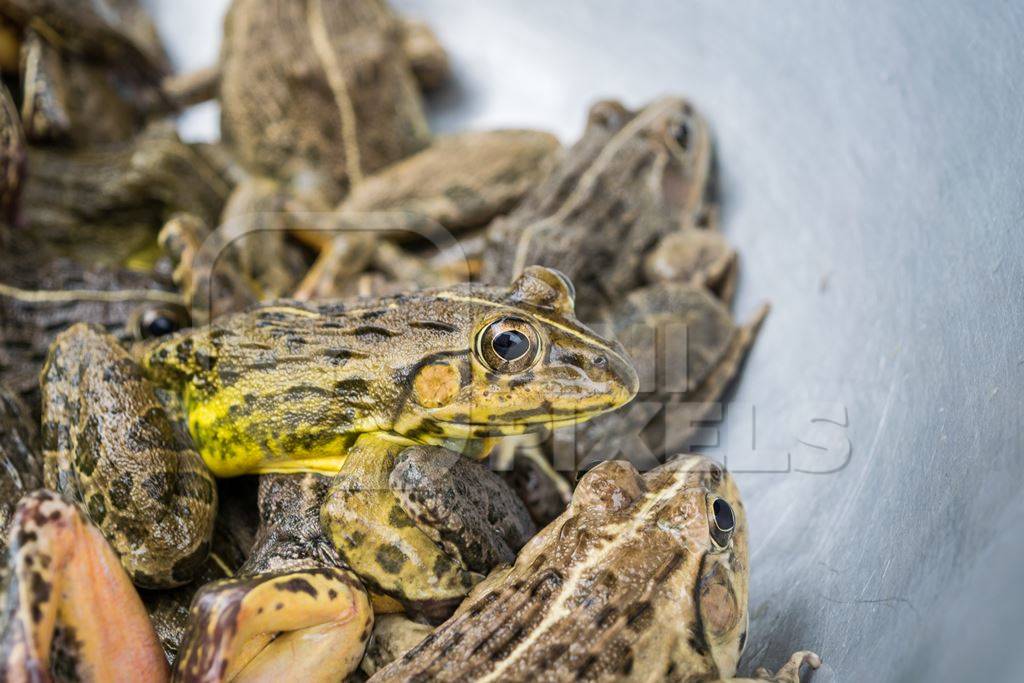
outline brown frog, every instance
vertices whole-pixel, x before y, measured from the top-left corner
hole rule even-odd
[[[732,680],[747,637],[748,562],[745,513],[731,476],[715,463],[699,456],[680,457],[642,475],[630,464],[619,461],[604,462],[580,481],[568,510],[529,542],[511,569],[496,571],[474,589],[455,615],[400,659],[378,672],[372,681],[435,680],[439,681],[614,680],[658,680],[681,681]],[[811,652],[797,652],[778,674],[756,674],[756,679],[798,682],[801,663],[816,668],[821,660]]]
[[[718,402],[738,374],[768,312],[768,305],[763,305],[745,325],[735,323],[725,304],[704,287],[678,283],[664,283],[635,290],[611,308],[609,314],[615,334],[637,366],[642,381],[638,398],[623,410],[581,426],[573,433],[553,434],[553,453],[575,453],[577,466],[584,469],[603,459],[627,456],[638,465],[650,466],[670,453],[691,449],[693,438],[703,420],[720,418]]]
[[[612,100],[592,106],[584,135],[543,183],[537,186],[512,214],[493,223],[488,230],[489,249],[482,278],[490,282],[505,281],[529,265],[549,265],[565,272],[576,285],[580,301],[580,315],[593,320],[607,306],[646,282],[643,261],[662,239],[683,230],[713,229],[716,215],[714,192],[711,135],[706,123],[687,101],[677,98],[663,98],[634,113]]]
[[[32,147],[28,152],[27,170],[22,187],[17,224],[57,251],[90,264],[130,264],[135,259],[148,268],[156,254],[156,237],[161,225],[177,212],[186,211],[215,223],[232,188],[231,181],[196,148],[181,142],[170,121],[161,121],[150,125],[136,136],[111,144],[71,150]]]
[[[285,238],[286,230],[304,227],[289,215],[293,210],[328,211],[368,174],[427,146],[430,137],[411,63],[404,55],[402,23],[382,0],[344,2],[269,0],[233,0],[226,16],[221,58],[217,74],[223,138],[251,177],[240,185],[220,220],[234,241],[244,240],[253,258],[249,275],[260,283],[264,299],[291,294],[304,268],[279,269],[274,262],[280,253],[297,251]]]
[[[569,274],[578,290],[579,314],[629,336],[628,353],[648,377],[641,398],[626,411],[580,427],[574,442],[562,440],[577,463],[593,459],[648,452],[657,459],[685,445],[700,417],[708,413],[735,375],[758,330],[763,310],[746,327],[735,326],[726,308],[735,288],[736,256],[718,232],[711,133],[705,121],[685,99],[662,98],[633,113],[617,102],[600,102],[591,108],[585,133],[542,184],[538,185],[510,215],[490,225],[481,278],[496,281],[532,264],[547,264]],[[688,379],[665,382],[666,366],[688,339]],[[609,439],[622,448],[607,448]],[[641,447],[632,440],[642,433]],[[559,457],[559,466],[572,467]]]
[[[294,294],[303,299],[336,295],[348,279],[371,265],[379,236],[409,229],[422,233],[423,222],[438,222],[444,230],[482,224],[514,205],[538,176],[543,160],[558,148],[552,136],[525,131],[500,131],[442,137],[433,149],[416,78],[434,87],[446,72],[444,52],[425,26],[401,21],[382,0],[330,3],[319,0],[298,3],[279,0],[234,0],[225,23],[225,40],[218,72],[224,137],[252,178],[238,186],[221,220],[222,243],[238,245],[251,255],[243,270],[264,299]],[[299,282],[303,267],[295,265],[298,247],[285,236],[290,231],[323,253],[310,273]],[[392,215],[368,219],[366,214],[384,211]]]
[[[171,108],[159,89],[161,80],[170,71],[167,58],[152,22],[136,0],[70,0],[58,3],[41,0],[4,0],[0,3],[4,40],[20,53],[19,64],[5,64],[5,71],[19,72],[22,114],[29,139],[38,143],[60,143],[78,146],[116,142],[132,136],[154,115],[165,113]]]
[[[188,326],[189,316],[178,295],[171,290],[169,280],[156,275],[124,269],[99,267],[87,268],[67,258],[42,260],[15,249],[0,259],[6,282],[0,282],[0,379],[25,400],[35,415],[39,411],[39,372],[51,343],[61,331],[76,323],[86,321],[100,326],[123,342],[127,342],[158,337]]]

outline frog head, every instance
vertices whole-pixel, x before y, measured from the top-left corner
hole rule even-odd
[[[658,516],[658,526],[674,530],[677,540],[686,547],[687,571],[682,572],[683,580],[677,587],[687,595],[677,595],[680,605],[690,605],[686,618],[694,624],[695,652],[711,659],[720,676],[727,677],[734,673],[746,639],[748,624],[747,610],[749,573],[746,520],[738,489],[729,473],[717,463],[703,456],[692,455],[675,459],[646,475],[648,486],[655,490],[676,490],[665,509]]]
[[[602,338],[579,322],[574,316],[574,290],[570,281],[556,270],[536,266],[527,268],[507,289],[489,287],[457,288],[438,296],[466,307],[466,339],[469,360],[434,363],[421,367],[412,382],[412,400],[405,408],[418,423],[438,424],[447,437],[479,438],[521,434],[547,426],[554,427],[577,423],[626,404],[638,391],[638,376],[619,343]]]

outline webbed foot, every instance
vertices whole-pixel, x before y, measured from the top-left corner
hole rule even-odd
[[[756,668],[753,679],[728,679],[737,683],[741,681],[770,681],[774,683],[801,683],[801,672],[805,665],[812,670],[819,668],[822,662],[818,655],[810,651],[798,651],[792,655],[788,661],[775,674],[763,667]]]

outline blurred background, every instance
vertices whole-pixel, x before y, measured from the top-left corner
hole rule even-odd
[[[878,0],[819,3],[813,0],[706,2],[392,0],[398,11],[430,21],[450,53],[457,82],[430,102],[435,131],[512,126],[548,129],[570,144],[582,130],[587,108],[595,99],[615,97],[634,107],[664,93],[685,95],[705,114],[714,129],[721,181],[722,227],[742,258],[736,316],[743,321],[766,299],[773,310],[705,448],[738,472],[751,527],[751,629],[742,671],[779,666],[794,649],[813,648],[825,659],[814,681],[914,680],[1018,680],[1014,650],[1024,639],[1024,528],[1022,406],[1024,383],[1024,44],[1024,6],[1007,2],[972,3]],[[225,0],[148,0],[179,70],[205,66],[216,60]],[[181,130],[191,140],[217,136],[217,109],[205,104],[183,117]]]

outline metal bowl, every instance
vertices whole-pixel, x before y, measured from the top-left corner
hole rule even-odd
[[[735,310],[741,320],[766,299],[774,306],[707,452],[724,458],[744,488],[752,545],[751,632],[741,671],[778,666],[796,649],[813,648],[825,659],[815,681],[1014,679],[1013,649],[1024,639],[1024,591],[1018,586],[1024,551],[1022,400],[1024,385],[1024,100],[1021,38],[1024,9],[1011,3],[841,2],[735,3],[506,0],[486,3],[395,0],[398,10],[430,21],[450,50],[458,83],[432,102],[434,126],[441,131],[509,125],[552,129],[570,143],[581,131],[589,102],[615,96],[634,106],[665,92],[693,99],[714,127],[722,184],[723,230],[740,252],[742,276]],[[213,57],[223,3],[150,0],[177,60],[197,67]],[[211,112],[185,125],[210,133]]]

